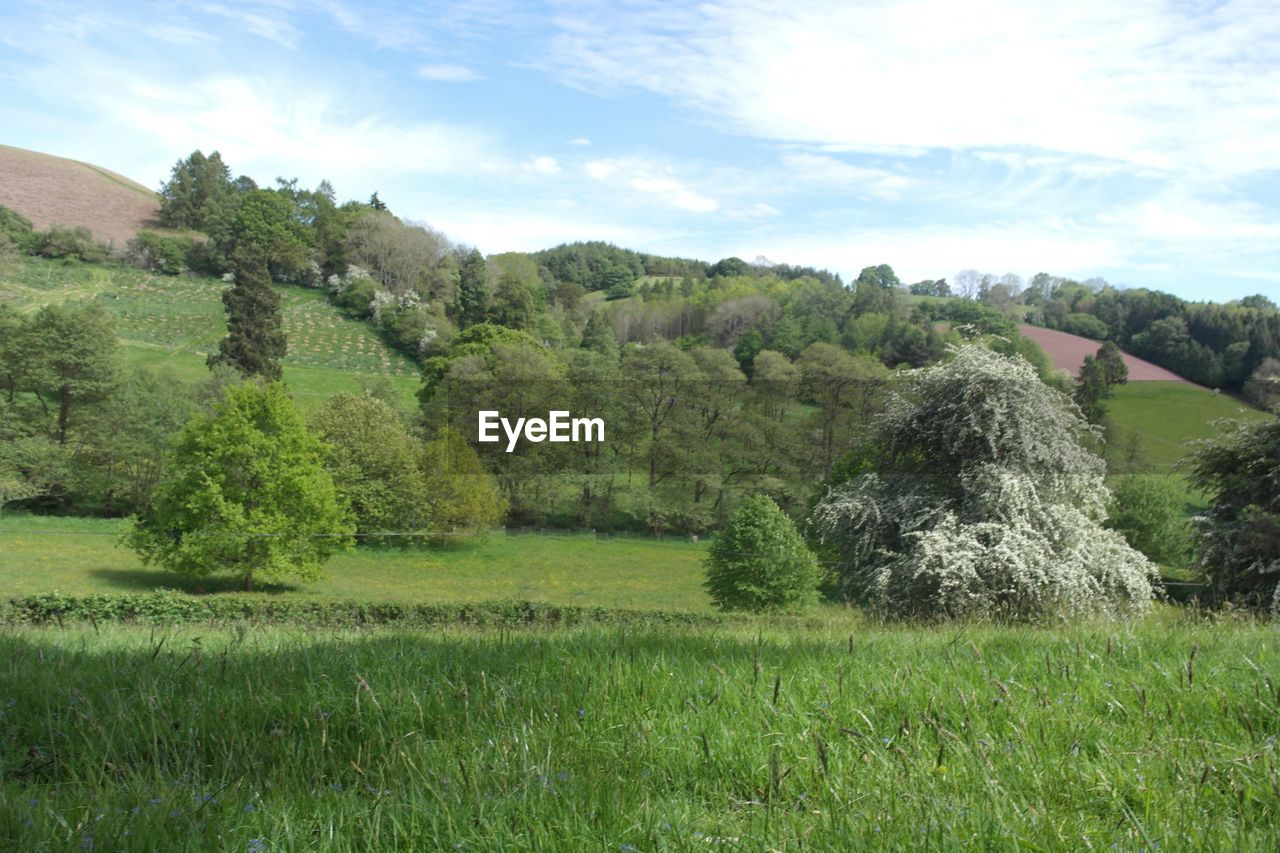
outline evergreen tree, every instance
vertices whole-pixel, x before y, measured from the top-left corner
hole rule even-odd
[[[1095,359],[1102,366],[1105,376],[1105,381],[1108,388],[1107,396],[1111,396],[1111,390],[1114,386],[1126,383],[1128,378],[1128,368],[1124,361],[1122,352],[1114,342],[1108,340],[1098,349]]]
[[[235,285],[224,292],[222,298],[228,317],[228,335],[220,343],[218,352],[209,356],[206,363],[211,367],[220,364],[229,364],[247,376],[259,376],[273,381],[281,377],[280,359],[287,353],[287,343],[279,310],[279,297],[271,288],[266,263],[258,253],[242,253],[237,266]]]
[[[531,326],[537,309],[532,291],[527,284],[514,274],[507,273],[500,276],[495,292],[491,312],[491,322],[510,328],[523,330]]]
[[[609,357],[616,360],[619,354],[619,344],[612,324],[603,311],[595,311],[590,315],[583,333],[582,347]]]
[[[487,291],[488,270],[483,255],[476,249],[472,249],[463,260],[459,273],[456,311],[458,326],[464,328],[484,321],[488,296]]]

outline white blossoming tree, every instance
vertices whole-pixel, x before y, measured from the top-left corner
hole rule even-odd
[[[907,373],[868,440],[868,471],[829,491],[816,508],[811,522],[821,541],[840,555],[840,576],[847,591],[877,609],[896,616],[1032,619],[1088,613],[1133,614],[1150,606],[1156,569],[1117,533],[1103,528],[1108,500],[1103,461],[1084,445],[1093,431],[1067,396],[1041,382],[1025,360],[1001,356],[977,344],[957,348],[948,362]]]

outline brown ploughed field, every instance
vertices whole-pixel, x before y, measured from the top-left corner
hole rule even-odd
[[[111,244],[118,250],[140,229],[158,226],[159,200],[155,192],[127,178],[93,165],[0,144],[0,205],[13,209],[28,218],[38,231],[51,225],[84,226],[89,228],[97,240]]]
[[[1094,355],[1101,346],[1100,342],[1063,332],[1020,323],[1019,328],[1021,334],[1039,344],[1049,356],[1055,368],[1069,371],[1073,377],[1078,375],[1085,355]],[[1123,359],[1129,371],[1128,381],[1173,381],[1193,384],[1175,373],[1144,360],[1125,353]]]

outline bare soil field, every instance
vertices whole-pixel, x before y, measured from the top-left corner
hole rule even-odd
[[[88,227],[97,239],[120,249],[139,229],[158,226],[159,203],[155,192],[127,178],[93,165],[0,144],[0,204],[20,212],[40,231],[54,224]]]
[[[1069,371],[1073,377],[1078,375],[1085,355],[1094,355],[1101,346],[1100,342],[1063,332],[1020,323],[1019,330],[1022,335],[1036,342],[1046,351],[1056,368]],[[1171,371],[1126,353],[1122,356],[1129,371],[1129,381],[1173,381],[1194,384]]]

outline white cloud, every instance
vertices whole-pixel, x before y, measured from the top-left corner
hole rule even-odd
[[[859,167],[830,156],[811,154],[792,154],[784,157],[784,164],[792,171],[794,178],[807,182],[833,187],[850,188],[863,194],[890,200],[900,197],[903,191],[911,186],[911,181],[902,175],[882,169]]]
[[[591,145],[591,139],[584,137],[578,137],[569,140],[568,144],[576,146],[581,146],[585,147]]]
[[[718,207],[718,202],[683,185],[674,179],[661,177],[636,177],[627,182],[630,187],[643,193],[655,195],[672,207],[686,211],[703,213],[715,211]]]
[[[604,160],[586,162],[584,168],[588,175],[597,180],[605,180],[615,173],[619,168],[617,164],[613,162]]]
[[[423,65],[418,67],[416,73],[421,78],[437,82],[467,82],[480,79],[479,75],[471,69],[465,66],[449,64],[439,64],[435,65]]]
[[[1027,4],[1016,0],[977,0],[965,4],[936,0],[851,4],[806,0],[781,5],[763,0],[702,5],[666,16],[661,4],[639,4],[605,18],[564,15],[547,63],[568,81],[590,90],[638,86],[691,105],[742,132],[759,137],[862,151],[1023,147],[1120,161],[1167,170],[1237,174],[1280,167],[1280,114],[1273,102],[1280,85],[1280,5],[1264,0],[1230,0],[1214,8],[1149,0]]]
[[[559,163],[555,158],[548,156],[534,156],[529,159],[526,164],[526,168],[539,174],[548,175],[553,175],[561,172],[561,167]]]
[[[222,17],[230,20],[251,34],[274,42],[279,45],[288,49],[296,49],[300,35],[298,31],[289,21],[264,11],[256,11],[245,8],[228,6],[216,3],[209,3],[198,7],[205,13]]]

